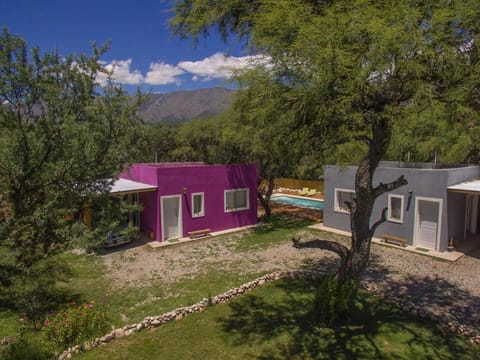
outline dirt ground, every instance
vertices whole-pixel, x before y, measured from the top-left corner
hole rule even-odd
[[[107,274],[114,287],[147,286],[151,285],[155,282],[168,283],[174,282],[180,278],[189,278],[201,273],[202,269],[209,265],[215,264],[218,270],[238,269],[240,273],[257,273],[299,268],[306,261],[318,259],[318,254],[301,252],[294,248],[289,240],[283,244],[265,249],[239,252],[235,251],[238,237],[245,235],[248,231],[226,236],[210,238],[176,246],[154,249],[147,245],[140,242],[133,243],[126,247],[113,251],[107,252],[102,258],[108,270]]]

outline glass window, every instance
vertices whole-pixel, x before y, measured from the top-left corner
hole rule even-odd
[[[204,205],[204,193],[193,193],[192,196],[192,217],[200,217],[205,216]]]
[[[400,195],[396,195],[390,194],[388,196],[388,213],[387,220],[392,222],[403,223],[403,204],[404,196]]]
[[[225,190],[225,212],[229,212],[249,209],[249,189]]]
[[[347,202],[351,203],[353,201],[355,193],[353,190],[344,189],[336,188],[335,191],[335,199],[334,210],[338,212],[349,213],[350,213],[349,206],[348,208]]]

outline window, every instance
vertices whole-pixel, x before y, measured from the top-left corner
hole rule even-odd
[[[193,193],[192,196],[192,217],[200,217],[205,216],[204,203],[204,193]]]
[[[387,220],[392,222],[403,223],[403,204],[404,196],[400,195],[396,195],[390,194],[388,196],[388,211]]]
[[[335,197],[334,210],[338,212],[346,213],[350,213],[349,207],[347,206],[346,202],[352,202],[355,194],[356,193],[352,190],[336,188],[335,191]]]
[[[245,189],[225,190],[225,212],[230,212],[244,210],[249,209],[249,189],[247,188]]]

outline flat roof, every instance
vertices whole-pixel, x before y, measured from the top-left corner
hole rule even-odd
[[[125,179],[120,178],[113,183],[110,193],[115,194],[123,193],[124,194],[129,193],[133,193],[151,191],[155,191],[157,188],[157,186],[146,184],[139,182],[131,180]]]
[[[470,181],[464,182],[447,187],[447,189],[451,191],[458,192],[472,193],[472,192],[476,193],[480,193],[480,179],[475,179]]]

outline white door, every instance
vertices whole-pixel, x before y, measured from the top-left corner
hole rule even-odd
[[[162,240],[166,240],[178,238],[182,237],[182,222],[181,197],[179,194],[174,196],[167,196],[161,197],[162,225]]]
[[[424,198],[417,197],[416,200],[415,223],[415,237],[414,242],[415,246],[418,246],[430,249],[437,250],[439,236],[441,228],[442,199]]]

